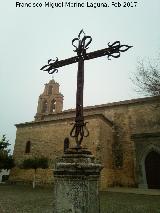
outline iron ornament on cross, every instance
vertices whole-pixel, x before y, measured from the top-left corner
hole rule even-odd
[[[92,40],[91,36],[86,36],[83,30],[81,30],[77,38],[72,39],[72,44],[75,48],[74,52],[76,52],[77,56],[62,60],[59,61],[57,57],[56,60],[51,60],[53,59],[48,60],[48,64],[42,67],[41,70],[46,71],[50,74],[52,74],[56,72],[58,72],[58,68],[71,64],[78,62],[77,83],[76,104],[76,113],[75,122],[72,129],[71,128],[70,136],[75,138],[76,144],[76,149],[80,149],[83,138],[88,136],[89,132],[86,125],[87,123],[88,122],[84,122],[83,109],[83,98],[84,76],[84,61],[100,57],[105,56],[107,55],[109,60],[111,57],[115,58],[119,58],[121,53],[126,51],[132,47],[133,46],[124,45],[120,45],[120,41],[116,41],[112,44],[108,43],[108,47],[103,49],[88,53],[85,51],[89,48],[89,44],[93,41]]]

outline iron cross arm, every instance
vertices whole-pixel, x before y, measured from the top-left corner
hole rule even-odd
[[[108,47],[100,50],[95,51],[88,53],[86,53],[81,56],[77,56],[62,60],[59,61],[57,57],[56,60],[51,60],[53,59],[48,60],[48,64],[43,66],[41,69],[41,70],[46,71],[50,74],[54,74],[53,73],[58,71],[58,68],[71,64],[78,62],[81,59],[79,58],[83,58],[83,60],[88,60],[104,56],[108,56],[108,58],[109,60],[111,56],[112,57],[116,58],[120,57],[120,53],[123,52],[124,52],[131,48],[132,46],[125,45],[121,45],[120,42],[121,41],[117,41],[110,45],[108,42]]]

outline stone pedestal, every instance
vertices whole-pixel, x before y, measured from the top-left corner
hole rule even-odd
[[[99,192],[98,188],[100,172],[102,168],[101,164],[97,163],[93,155],[88,151],[82,149],[78,150],[73,149],[69,149],[62,157],[58,159],[55,166],[54,175],[55,182],[54,195],[54,213],[100,213]]]

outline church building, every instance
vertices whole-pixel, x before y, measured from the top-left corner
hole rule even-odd
[[[107,187],[116,186],[152,188],[160,188],[160,96],[151,97],[135,99],[117,102],[86,107],[84,107],[84,118],[87,123],[87,127],[90,133],[88,137],[84,138],[82,146],[89,149],[96,157],[98,161],[102,163],[103,167],[101,174],[101,178],[100,182],[101,190],[107,189]],[[54,165],[56,158],[62,155],[64,151],[64,139],[69,138],[69,146],[72,147],[75,145],[75,141],[70,137],[70,133],[75,117],[75,109],[63,110],[63,96],[59,90],[59,84],[52,79],[45,86],[44,91],[39,97],[37,111],[34,121],[24,123],[16,124],[17,131],[16,134],[16,140],[13,154],[16,166],[11,170],[10,177],[10,182],[31,182],[33,178],[33,170],[23,170],[20,165],[22,164],[23,160],[37,156],[40,157],[47,157],[49,160],[49,169],[38,169],[36,175],[36,179],[39,184],[49,184],[54,183],[53,173]]]

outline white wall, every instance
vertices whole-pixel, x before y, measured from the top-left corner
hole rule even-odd
[[[3,169],[0,173],[0,182],[2,182],[2,176],[5,175],[9,175],[10,171],[11,170],[5,170]]]

